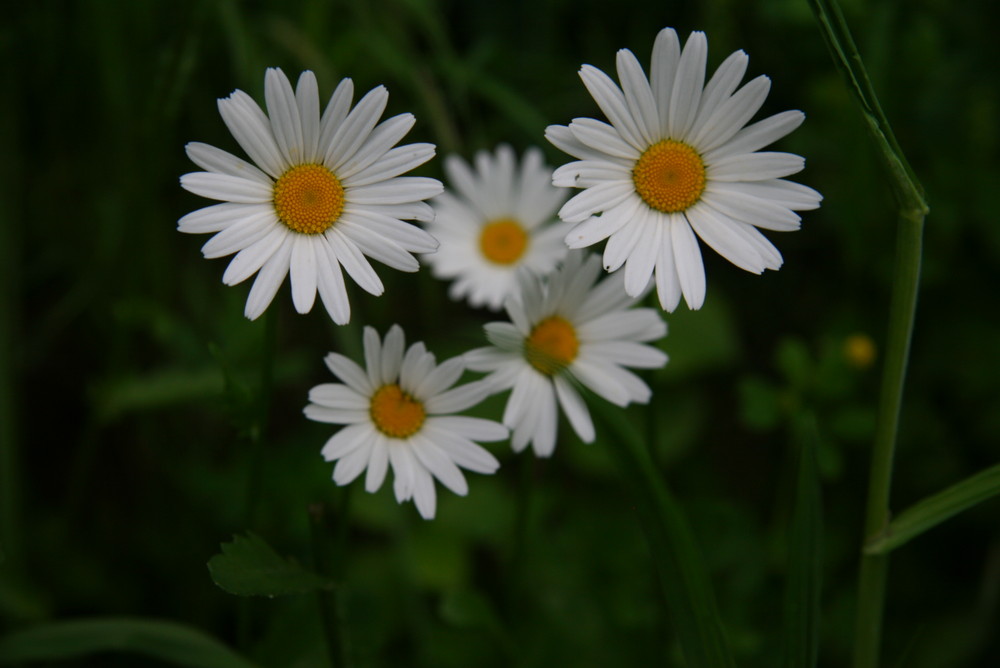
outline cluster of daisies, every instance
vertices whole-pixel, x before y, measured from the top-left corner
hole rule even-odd
[[[798,127],[805,115],[790,110],[747,125],[767,96],[770,80],[762,75],[739,88],[749,60],[741,50],[728,57],[706,83],[707,39],[694,31],[682,48],[674,29],[663,29],[655,40],[649,76],[629,49],[617,52],[618,83],[595,67],[584,65],[579,75],[609,122],[584,117],[545,130],[550,143],[576,159],[552,171],[544,165],[541,150],[529,148],[520,159],[508,145],[476,155],[473,165],[454,155],[444,161],[450,192],[436,179],[405,175],[434,156],[433,144],[397,145],[416,122],[411,113],[380,121],[389,95],[383,86],[366,93],[355,105],[352,80],[341,80],[322,113],[316,77],[304,71],[294,88],[279,68],[266,71],[265,110],[239,89],[217,104],[225,123],[252,163],[201,142],[187,145],[188,157],[204,171],[185,174],[180,182],[189,192],[222,202],[187,214],[179,222],[180,232],[215,234],[201,249],[207,259],[233,255],[222,281],[231,286],[256,275],[244,311],[249,319],[261,316],[288,275],[295,310],[309,313],[318,295],[335,324],[351,319],[344,272],[365,291],[379,296],[384,288],[369,259],[402,271],[418,272],[420,253],[435,277],[451,282],[449,295],[472,306],[505,311],[509,320],[486,325],[488,345],[440,363],[421,341],[407,346],[402,328],[393,325],[382,339],[371,326],[364,329],[364,366],[333,352],[324,361],[340,382],[319,385],[310,391],[307,418],[342,426],[321,449],[338,485],[350,484],[364,472],[366,491],[379,490],[391,465],[397,500],[413,500],[423,518],[435,516],[435,479],[459,496],[468,492],[462,469],[491,474],[500,464],[480,443],[509,439],[516,452],[530,445],[539,457],[552,455],[561,412],[583,442],[594,440],[594,427],[580,388],[619,406],[650,401],[651,390],[631,369],[662,368],[668,357],[652,344],[667,333],[659,311],[635,306],[655,286],[661,308],[674,311],[682,297],[693,310],[703,305],[706,284],[699,240],[739,267],[755,273],[781,267],[781,254],[759,230],[788,231],[799,228],[799,211],[817,208],[822,197],[813,189],[784,179],[805,166],[801,156],[759,150]],[[491,394],[510,391],[501,422],[459,415]],[[478,380],[456,385],[467,370],[487,374]],[[581,249],[606,241],[601,257]],[[567,201],[568,187],[582,190]]]

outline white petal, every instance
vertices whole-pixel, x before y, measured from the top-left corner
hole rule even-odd
[[[396,382],[399,376],[405,344],[404,332],[400,326],[394,324],[387,333],[384,339],[381,354],[381,361],[380,365],[381,373],[380,381],[383,385]]]
[[[374,393],[375,388],[364,369],[352,360],[338,353],[331,352],[324,358],[324,362],[334,375],[340,379],[352,389],[361,394],[369,397]]]
[[[181,177],[181,186],[190,192],[211,199],[240,203],[267,204],[273,199],[273,188],[259,181],[213,172],[194,172],[186,174]]]
[[[245,307],[245,316],[251,320],[256,319],[268,307],[288,272],[291,253],[291,243],[287,236],[285,240],[260,269],[251,289]]]
[[[600,365],[591,360],[577,358],[570,367],[571,374],[584,385],[599,396],[612,403],[619,406],[626,406],[629,402],[630,396],[628,390],[612,376],[606,373],[608,365]]]
[[[707,190],[698,206],[708,205],[729,217],[763,228],[779,231],[793,231],[799,229],[801,222],[801,217],[785,206],[742,192],[733,186],[744,185],[739,183],[728,183],[724,184],[713,184],[712,190]]]
[[[433,479],[428,471],[421,466],[414,466],[414,485],[413,496],[414,502],[421,517],[428,520],[434,518],[436,511],[436,491],[433,483]]]
[[[626,141],[613,126],[594,119],[586,118],[577,118],[570,123],[569,128],[573,135],[578,141],[587,146],[611,157],[628,160],[637,160],[641,154],[640,150]]]
[[[707,166],[706,172],[709,180],[727,181],[759,181],[784,177],[801,171],[804,167],[805,162],[803,158],[794,154],[778,152],[756,152],[725,157]]]
[[[381,370],[382,350],[382,345],[378,334],[374,328],[370,326],[365,326],[363,332],[363,343],[365,362],[365,367],[369,380],[373,387],[379,387],[383,384],[381,380],[382,376]]]
[[[389,96],[384,86],[378,86],[365,95],[349,113],[326,146],[327,150],[324,159],[324,164],[336,174],[339,168],[345,161],[349,160],[367,139],[384,111]]]
[[[761,107],[770,89],[770,79],[762,74],[748,83],[735,94],[719,105],[706,120],[700,131],[692,137],[691,144],[704,153],[723,144],[735,135]]]
[[[298,313],[308,313],[311,309],[314,302],[317,288],[317,265],[316,248],[318,244],[322,243],[318,237],[313,239],[313,235],[292,234],[293,243],[290,267],[290,280],[294,307]]]
[[[694,121],[699,107],[704,81],[707,56],[707,40],[703,32],[691,32],[680,57],[669,104],[668,136],[672,138],[683,139]]]
[[[245,280],[258,271],[282,246],[292,233],[281,225],[276,223],[266,236],[239,252],[229,264],[223,276],[223,283],[232,286]]]
[[[333,461],[347,455],[369,442],[373,436],[373,427],[369,424],[352,424],[341,429],[329,439],[321,450],[321,454],[326,461]]]
[[[567,417],[572,427],[581,440],[590,444],[595,438],[595,430],[588,410],[585,403],[580,395],[564,377],[558,375],[553,378],[557,397],[564,413]]]
[[[703,157],[706,163],[710,164],[722,157],[754,152],[785,136],[796,129],[805,120],[805,115],[800,111],[786,111],[769,117],[743,128],[724,143],[710,150],[703,151]]]
[[[303,133],[299,106],[289,80],[279,68],[268,68],[265,77],[265,100],[272,130],[277,144],[288,165],[302,164],[305,160]]]
[[[735,232],[736,222],[701,203],[686,211],[687,217],[698,236],[713,249],[735,265],[747,271],[757,274],[763,273],[767,263],[753,247],[743,242],[740,236]]]
[[[430,253],[438,249],[439,243],[434,237],[417,226],[403,222],[397,218],[388,216],[372,211],[370,207],[346,206],[341,217],[342,221],[350,220],[384,237],[392,240],[408,251],[420,253]]]
[[[314,404],[308,404],[303,411],[306,417],[313,421],[336,424],[353,424],[368,423],[370,419],[370,413],[367,407],[364,409],[347,409],[331,408]]]
[[[335,383],[325,383],[311,388],[308,397],[310,402],[326,407],[353,410],[368,410],[370,404],[369,399],[346,385]]]
[[[317,251],[324,253],[325,257],[317,255],[322,264],[317,271],[317,288],[324,305],[334,322],[340,325],[348,323],[350,319],[350,306],[342,273],[336,254],[325,237],[322,237],[322,243]]]
[[[258,182],[270,187],[274,184],[271,179],[257,167],[223,150],[210,145],[198,142],[190,142],[185,147],[188,157],[197,165],[207,171],[225,174]]]
[[[621,311],[613,311],[600,316],[578,327],[578,333],[581,339],[586,343],[629,340],[636,341],[653,340],[661,337],[666,333],[666,327],[659,315],[653,309],[630,309]]]
[[[696,237],[688,222],[682,215],[674,214],[671,218],[671,239],[673,244],[675,263],[682,291],[689,308],[697,310],[703,305],[706,287],[706,279],[700,251]]]
[[[369,458],[365,482],[365,490],[372,494],[380,488],[384,480],[388,466],[388,449],[389,445],[384,438],[376,438],[370,450]]]
[[[499,468],[499,463],[494,456],[485,449],[465,437],[460,436],[438,426],[436,418],[429,418],[425,424],[422,433],[444,451],[455,464],[469,470],[480,473],[491,474]]]
[[[481,380],[465,384],[437,394],[429,398],[425,403],[425,408],[428,413],[437,415],[455,413],[465,410],[481,402],[490,394],[491,384]]]
[[[346,201],[353,204],[398,204],[420,200],[428,199],[443,192],[443,186],[439,180],[425,177],[396,177],[388,180],[364,186],[352,187],[344,193]]]
[[[465,438],[476,441],[491,442],[503,440],[508,437],[508,430],[502,425],[492,420],[463,416],[436,416],[432,419],[438,427],[455,433]]]
[[[631,179],[631,174],[629,170],[619,164],[610,162],[606,160],[583,160],[568,163],[556,169],[552,175],[552,184],[556,186],[567,187],[586,188],[605,181],[625,181]]]
[[[636,368],[652,369],[663,367],[667,361],[667,355],[655,347],[631,341],[624,341],[613,340],[595,343],[589,343],[581,347],[581,355],[603,359],[618,365]]]
[[[599,216],[594,216],[577,225],[566,235],[565,242],[570,249],[579,249],[595,244],[616,233],[633,220],[641,206],[645,206],[638,197],[628,197],[617,206],[605,211]]]
[[[625,166],[630,161],[626,159],[613,158],[602,151],[592,148],[578,140],[568,126],[556,125],[549,125],[545,131],[545,136],[548,141],[564,152],[574,157],[583,160],[608,161]]]
[[[418,434],[411,439],[414,453],[421,464],[436,478],[449,489],[459,496],[464,496],[469,492],[466,480],[460,470],[444,451],[422,435]]]
[[[670,101],[680,55],[680,45],[675,31],[671,28],[665,28],[659,32],[654,44],[650,72],[650,81],[651,89],[657,104],[659,119],[660,136],[665,137],[669,135],[669,117]]]
[[[378,296],[382,294],[384,290],[382,283],[371,266],[358,249],[354,242],[348,239],[333,226],[324,234],[340,263],[355,282],[363,289],[373,295]]]
[[[617,54],[617,70],[630,115],[635,121],[643,141],[642,149],[661,139],[658,114],[654,97],[648,80],[640,64],[632,52],[627,49],[620,49]]]
[[[430,160],[435,154],[435,145],[427,143],[415,143],[393,148],[372,164],[344,179],[344,186],[358,187],[388,180],[401,175]]]
[[[644,141],[643,137],[635,120],[630,113],[623,93],[605,73],[591,65],[583,65],[578,73],[585,86],[606,116],[611,122],[618,134],[635,149],[641,151],[648,142]]]
[[[558,422],[558,412],[554,387],[552,383],[545,383],[545,391],[536,393],[535,398],[538,403],[535,407],[538,417],[538,421],[532,443],[535,454],[539,457],[550,457],[554,451],[556,442]]]
[[[353,96],[353,81],[349,78],[345,78],[339,82],[324,111],[320,120],[320,133],[317,148],[317,159],[324,159],[334,136],[346,117],[350,108]]]
[[[388,119],[377,126],[354,155],[339,166],[338,173],[347,185],[351,184],[350,177],[371,165],[381,158],[408,133],[415,123],[415,117],[410,113],[404,113]]]
[[[663,226],[658,216],[649,211],[640,210],[639,215],[644,218],[641,236],[638,243],[629,255],[625,265],[624,274],[624,285],[626,293],[631,296],[638,296],[645,290],[652,276],[659,248],[661,244]]]
[[[248,94],[240,90],[236,90],[229,97],[218,101],[218,109],[225,123],[236,140],[255,164],[276,180],[286,170],[287,165],[278,147],[269,124],[268,118]]]
[[[252,204],[239,204],[226,202],[202,208],[185,215],[178,222],[178,230],[184,233],[194,234],[219,232],[236,223],[262,210],[273,211],[273,207],[268,205]]]
[[[628,258],[642,239],[649,226],[648,218],[644,215],[642,218],[636,217],[631,222],[609,238],[603,256],[603,265],[606,271],[611,272],[617,271]]]
[[[721,64],[706,85],[701,97],[699,113],[691,129],[690,136],[695,136],[707,120],[715,111],[717,106],[728,98],[736,89],[746,70],[749,58],[742,50],[733,53]]]
[[[559,217],[565,221],[575,223],[581,222],[596,213],[609,210],[636,195],[632,181],[624,181],[606,182],[588,188],[571,199],[559,210]]]
[[[232,254],[247,248],[274,231],[280,224],[275,220],[272,212],[262,209],[213,236],[201,249],[204,257],[211,259],[221,257]]]
[[[354,242],[362,253],[371,258],[395,269],[406,272],[415,272],[419,270],[419,262],[408,252],[393,241],[362,226],[347,220],[340,220],[337,224],[340,231],[349,239]]]
[[[417,385],[413,389],[413,394],[423,400],[427,400],[451,387],[461,376],[465,369],[463,359],[459,356],[445,361],[423,378],[417,381]]]
[[[661,308],[669,312],[673,312],[679,304],[681,296],[681,286],[677,272],[672,239],[670,234],[664,232],[655,270],[655,279],[658,298]]]
[[[372,444],[368,442],[367,447],[358,448],[340,458],[334,469],[333,475],[333,479],[336,484],[341,486],[346,485],[356,479],[365,468],[370,458]]]
[[[300,75],[296,86],[295,95],[301,122],[304,152],[303,163],[316,163],[319,157],[318,150],[318,145],[320,133],[320,105],[317,80],[312,71],[303,71]]]

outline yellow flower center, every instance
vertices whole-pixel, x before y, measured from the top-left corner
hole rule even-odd
[[[522,257],[527,247],[529,238],[527,233],[517,221],[509,218],[502,218],[484,225],[480,237],[480,248],[485,258],[493,263],[505,265],[513,264]]]
[[[846,359],[849,364],[859,369],[866,369],[872,365],[876,356],[876,349],[873,340],[868,336],[864,334],[853,334],[846,338],[843,345],[843,352]]]
[[[551,316],[538,323],[532,330],[525,343],[525,358],[532,366],[542,373],[551,376],[568,366],[578,355],[579,343],[573,325],[560,316]]]
[[[418,432],[425,421],[426,414],[422,403],[401,390],[397,384],[388,384],[379,388],[372,397],[370,405],[370,415],[377,429],[387,436],[395,438],[406,438]]]
[[[632,176],[636,191],[646,204],[652,208],[665,213],[683,212],[699,200],[705,188],[706,182],[705,166],[699,154],[691,147],[683,142],[667,139],[652,145],[641,155],[632,171]]]
[[[291,168],[280,177],[275,184],[273,202],[278,217],[289,229],[302,234],[319,234],[327,230],[339,218],[344,206],[344,189],[337,177],[326,167],[316,164],[305,164]]]

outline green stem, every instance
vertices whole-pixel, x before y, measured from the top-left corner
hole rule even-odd
[[[896,439],[919,284],[924,216],[923,210],[901,213],[898,233],[895,266],[881,391],[871,463],[864,532],[866,541],[884,531],[890,519],[890,493]],[[888,571],[888,556],[864,554],[861,560],[858,607],[856,622],[854,668],[874,668],[879,665],[880,646],[886,576]]]
[[[315,570],[321,575],[334,578],[341,582],[343,572],[346,549],[350,500],[349,488],[341,489],[339,506],[334,514],[335,524],[331,521],[325,504],[319,503],[309,507],[312,552]],[[317,591],[322,630],[330,665],[334,668],[341,668],[348,665],[346,647],[340,608],[339,589],[335,589]]]
[[[595,414],[611,428],[609,450],[616,457],[624,478],[628,481],[635,497],[635,508],[643,527],[658,574],[666,605],[687,665],[691,668],[733,668],[735,663],[716,608],[712,588],[703,558],[681,509],[664,482],[644,440],[628,417],[619,409],[601,404],[595,407]]]

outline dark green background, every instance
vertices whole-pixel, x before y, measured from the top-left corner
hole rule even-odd
[[[353,323],[338,329],[319,306],[305,317],[294,314],[285,286],[273,306],[278,335],[275,390],[261,452],[262,481],[250,504],[247,495],[264,324],[241,317],[248,286],[223,287],[224,260],[203,261],[198,248],[208,239],[176,233],[177,218],[209,203],[181,190],[177,177],[196,168],[184,156],[183,144],[198,139],[238,153],[214,103],[238,87],[261,99],[265,66],[316,71],[324,98],[347,75],[360,94],[381,83],[391,92],[387,115],[412,111],[418,122],[407,141],[433,141],[441,154],[541,144],[553,166],[568,160],[541,138],[545,125],[600,113],[575,74],[581,62],[612,71],[616,49],[628,46],[645,65],[659,28],[708,31],[711,68],[739,47],[751,56],[748,78],[766,72],[774,83],[762,115],[797,107],[807,113],[805,126],[776,146],[806,156],[807,169],[796,177],[826,197],[795,234],[769,234],[786,257],[782,271],[755,278],[707,251],[708,299],[703,311],[668,315],[670,365],[653,376],[653,415],[633,410],[636,419],[656,426],[650,441],[700,540],[740,666],[775,665],[794,458],[788,425],[805,411],[818,415],[826,522],[821,666],[845,666],[850,652],[856,568],[878,368],[853,368],[843,356],[844,337],[858,332],[882,341],[894,244],[894,206],[854,103],[833,66],[805,0],[609,3],[594,0],[478,3],[456,0],[125,2],[22,2],[3,10],[0,125],[0,549],[0,621],[7,630],[86,615],[136,615],[176,620],[210,633],[267,666],[311,666],[324,659],[313,596],[240,602],[214,586],[204,564],[234,534],[252,528],[278,550],[310,564],[307,507],[344,501],[318,451],[332,430],[301,417],[309,387],[331,380],[320,359],[329,350],[360,353],[360,326],[400,324],[444,358],[483,344],[480,326],[491,317],[448,302],[443,283],[378,267],[387,292],[378,299],[352,288]],[[397,507],[388,484],[374,496],[353,485],[343,604],[351,655],[359,666],[680,665],[645,544],[632,512],[629,488],[608,457],[613,440],[582,445],[565,424],[554,458],[542,462],[495,444],[503,468],[493,477],[470,475],[470,495],[460,500],[441,488],[437,520],[424,523],[410,504]],[[997,169],[1000,104],[994,23],[987,19],[988,1],[851,1],[844,7],[882,103],[930,201],[923,280],[893,490],[896,511],[997,461],[1000,450]],[[887,666],[998,666],[997,613],[1000,577],[996,500],[951,520],[892,555],[885,643]],[[147,666],[142,658],[104,655],[70,665]],[[498,419],[502,396],[479,410]],[[442,177],[439,158],[418,173]]]

